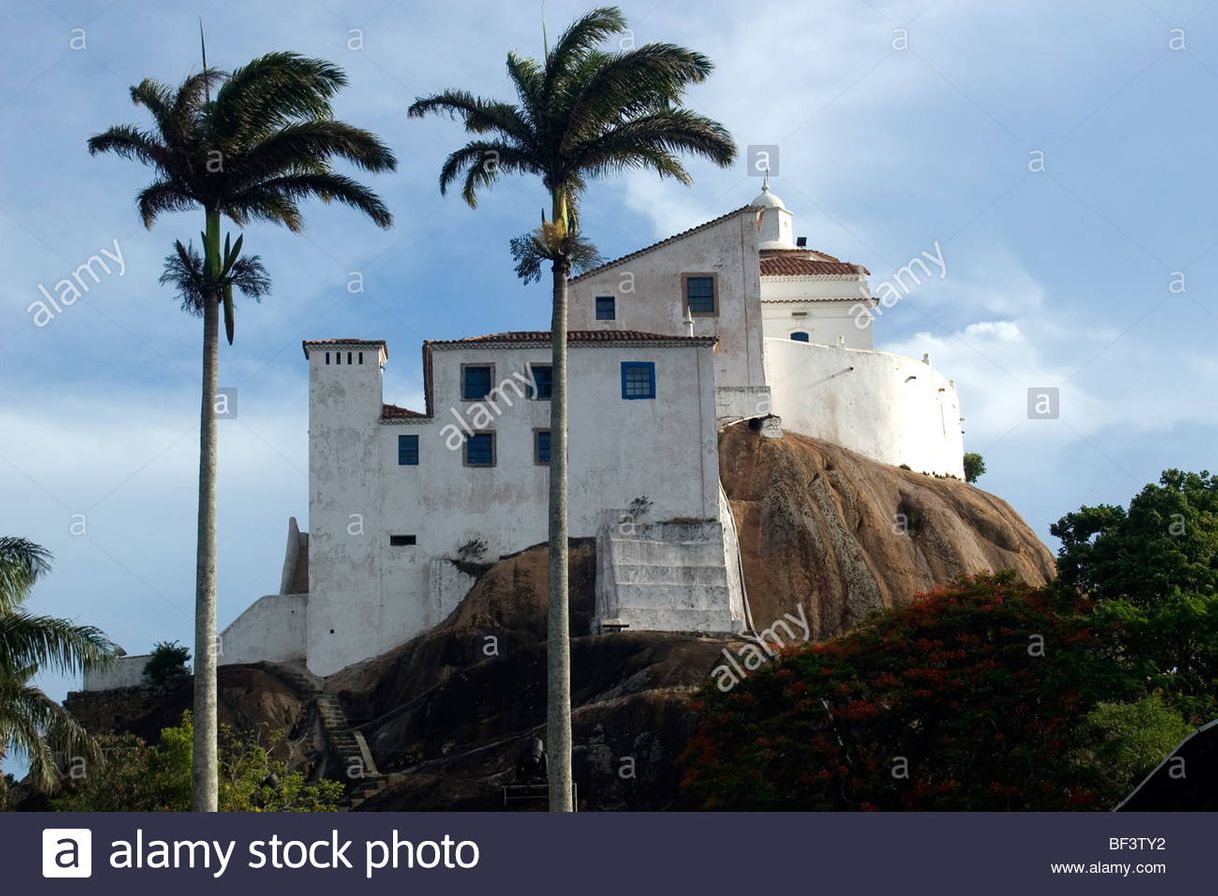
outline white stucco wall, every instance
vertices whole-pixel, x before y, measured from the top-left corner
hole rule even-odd
[[[806,332],[809,336],[809,342],[827,345],[836,345],[840,337],[848,348],[868,350],[873,349],[871,318],[867,311],[861,313],[854,309],[861,307],[855,299],[850,301],[762,302],[763,330],[766,338],[790,339],[793,332]],[[856,318],[866,325],[861,327],[856,322]]]
[[[441,621],[429,598],[431,560],[456,557],[459,547],[474,538],[486,543],[488,560],[545,541],[549,468],[534,463],[533,429],[549,427],[549,401],[531,401],[509,388],[495,405],[496,467],[465,467],[457,418],[471,419],[474,403],[459,400],[462,363],[494,364],[496,384],[518,373],[527,379],[527,362],[550,363],[549,347],[464,345],[432,347],[433,420],[381,422],[380,367],[324,365],[320,350],[310,350],[310,593],[306,637],[309,669],[323,675],[391,648]],[[718,514],[718,468],[714,397],[714,357],[709,342],[571,345],[569,362],[570,530],[572,537],[595,537],[603,510],[647,495],[658,518],[711,517]],[[656,400],[622,400],[620,362],[653,361],[656,366]],[[419,435],[419,465],[397,465],[397,435]],[[414,546],[390,546],[389,535],[415,535]]]
[[[791,333],[799,331],[809,333],[809,342],[835,346],[840,338],[844,340],[847,347],[870,350],[873,346],[871,306],[867,276],[861,273],[856,276],[840,275],[806,276],[762,276],[761,281],[763,332],[765,338],[789,338]]]
[[[151,655],[125,655],[117,658],[109,669],[94,669],[85,672],[83,676],[83,690],[95,692],[120,688],[140,686],[144,684],[143,671]]]
[[[905,464],[916,471],[963,477],[963,447],[959,402],[954,385],[929,365],[900,355],[802,343],[777,338],[765,340],[767,378],[773,394],[774,410],[786,430],[832,442],[876,460],[893,465]]]
[[[219,649],[217,661],[220,665],[260,662],[299,662],[305,659],[307,605],[308,595],[298,594],[275,594],[261,597],[236,618],[219,636]]]
[[[715,376],[718,387],[764,386],[760,302],[761,288],[755,223],[758,209],[744,209],[739,213],[633,258],[614,263],[602,270],[570,281],[570,329],[611,330],[633,330],[674,335],[686,335],[682,274],[717,274],[718,316],[694,318],[694,336],[717,336],[720,341],[715,354]],[[595,296],[615,296],[616,320],[604,321],[595,319]]]

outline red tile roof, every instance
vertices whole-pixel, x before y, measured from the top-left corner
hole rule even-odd
[[[604,263],[575,277],[571,278],[571,282],[578,282],[628,260],[635,258],[701,231],[714,226],[755,208],[746,205],[718,217],[625,255]]]
[[[870,274],[865,267],[842,261],[822,253],[797,250],[780,250],[775,252],[763,252],[760,259],[760,271],[762,276],[853,276]]]
[[[646,343],[712,344],[716,341],[715,337],[709,336],[694,337],[629,330],[606,329],[602,330],[568,330],[568,344],[623,344]],[[551,345],[551,331],[511,331],[459,339],[428,341],[424,343],[425,349],[430,347],[505,345]]]
[[[426,414],[391,404],[383,404],[381,416],[381,420],[398,419],[427,419]]]

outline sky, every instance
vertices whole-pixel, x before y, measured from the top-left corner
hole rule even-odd
[[[551,36],[590,6],[572,2],[342,2],[214,0],[207,4],[51,0],[2,5],[0,68],[0,257],[6,277],[0,309],[0,532],[32,538],[55,552],[54,571],[35,589],[30,608],[99,626],[131,654],[170,639],[192,644],[201,327],[156,280],[173,240],[197,238],[201,213],[170,214],[145,230],[133,204],[150,173],[132,160],[87,154],[86,138],[116,123],[149,124],[127,89],[147,76],[174,83],[199,67],[198,11],[203,8],[210,64],[228,70],[268,50],[290,49],[341,64],[351,82],[335,103],[337,117],[378,133],[399,155],[398,172],[364,177],[395,213],[395,227],[383,232],[348,209],[310,204],[303,235],[260,224],[246,230],[245,250],[260,255],[275,285],[263,303],[239,306],[236,344],[222,347],[220,386],[237,389],[237,418],[220,422],[218,597],[221,628],[259,596],[277,591],[289,515],[307,527],[307,383],[302,338],[356,337],[388,340],[385,401],[421,406],[421,341],[548,326],[548,286],[515,281],[507,240],[535,225],[545,200],[538,183],[504,179],[475,210],[438,192],[438,166],[464,134],[448,119],[407,120],[412,99],[450,86],[511,100],[503,62],[508,50],[541,55],[543,14]],[[772,182],[810,246],[869,267],[873,288],[920,253],[941,251],[947,270],[883,312],[875,326],[877,348],[931,359],[959,385],[968,450],[983,453],[988,469],[979,486],[1006,498],[1050,546],[1049,524],[1081,504],[1123,503],[1166,468],[1213,469],[1218,430],[1215,276],[1218,272],[1218,189],[1211,166],[1218,149],[1218,3],[1201,0],[1096,0],[724,2],[625,1],[633,45],[668,40],[706,52],[717,71],[688,95],[689,105],[723,122],[741,146],[778,146]],[[761,185],[743,160],[729,171],[692,161],[692,188],[638,173],[593,186],[583,205],[582,229],[610,259],[748,203]],[[118,257],[78,301],[39,321],[30,307],[102,248]],[[1058,419],[1028,419],[1027,390],[1059,389]],[[57,698],[79,682],[45,675],[43,685]],[[357,271],[364,291],[347,290]]]

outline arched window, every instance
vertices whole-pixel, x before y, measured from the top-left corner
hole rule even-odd
[[[790,337],[792,341],[807,343],[810,342],[809,333],[804,331],[796,331],[791,333]]]

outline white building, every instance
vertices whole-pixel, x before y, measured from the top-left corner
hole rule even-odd
[[[956,388],[925,362],[874,351],[867,269],[806,248],[794,235],[793,215],[767,185],[752,203],[572,279],[569,301],[570,534],[597,539],[597,627],[738,633],[750,626],[733,520],[718,478],[717,431],[743,419],[764,418],[768,433],[782,428],[839,444],[876,460],[930,473],[962,477],[963,448]],[[221,635],[220,662],[301,661],[321,676],[391,649],[444,620],[474,584],[467,562],[489,561],[547,540],[549,332],[516,332],[423,343],[425,409],[410,410],[383,403],[382,379],[389,346],[381,340],[335,339],[303,342],[309,373],[309,534],[291,522],[280,593],[257,600]],[[131,678],[142,657],[125,657],[115,670],[87,678],[86,689],[102,689]]]

